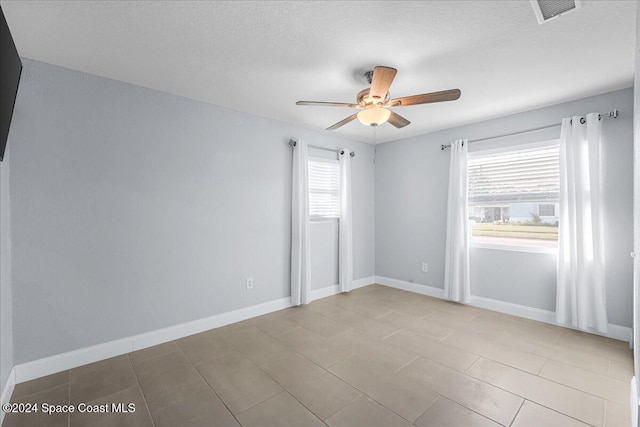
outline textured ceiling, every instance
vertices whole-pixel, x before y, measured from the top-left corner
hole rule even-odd
[[[398,68],[398,74],[390,92],[393,97],[457,88],[463,92],[459,101],[395,109],[413,123],[401,130],[388,124],[370,129],[355,121],[334,132],[365,142],[379,143],[632,86],[633,78],[636,1],[583,1],[584,8],[539,26],[529,1],[331,2],[300,1],[154,2],[0,1],[21,56],[316,129],[323,129],[354,112],[347,108],[295,107],[296,100],[354,102],[356,93],[368,85],[362,74],[377,64]]]

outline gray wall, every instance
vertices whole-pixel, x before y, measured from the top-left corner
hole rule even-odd
[[[291,150],[287,143],[290,138],[304,138],[312,144],[353,149],[357,154],[353,161],[354,279],[374,275],[373,147],[279,122],[26,59],[11,137],[12,159],[11,201],[13,244],[13,279],[15,359],[16,364],[288,296],[290,268]],[[246,277],[254,277],[254,290],[245,290]],[[335,253],[328,252],[325,267],[331,269]],[[314,254],[321,248],[314,240]],[[316,269],[324,265],[315,258]]]
[[[4,160],[0,164],[0,391],[4,389],[11,370],[14,364],[13,357],[13,333],[12,310],[11,265],[11,244],[10,221],[10,195],[9,188],[10,168],[9,151],[8,147],[5,152]]]
[[[615,108],[620,109],[620,117],[603,123],[603,158],[606,218],[606,254],[607,304],[610,323],[630,327],[632,320],[632,268],[629,256],[632,246],[632,139],[633,89],[626,89],[610,93],[388,143],[377,145],[375,179],[376,275],[442,288],[444,277],[444,252],[445,246],[449,151],[441,151],[439,146],[460,138],[479,139],[559,123],[562,118],[596,111],[607,112]],[[474,248],[471,252],[471,294],[548,310],[555,310],[555,255],[512,252]],[[470,151],[508,143],[530,142],[558,137],[560,127],[522,135],[511,142],[507,139],[471,143]],[[429,273],[421,273],[421,262],[429,263]]]

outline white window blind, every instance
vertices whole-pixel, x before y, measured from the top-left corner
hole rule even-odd
[[[309,159],[309,166],[308,170],[309,178],[309,212],[311,219],[338,218],[340,206],[340,167],[338,161],[318,158],[316,159]]]
[[[559,197],[559,146],[557,143],[549,146],[482,155],[470,156],[468,162],[468,176],[469,206],[478,206],[518,202],[546,202],[557,201]]]

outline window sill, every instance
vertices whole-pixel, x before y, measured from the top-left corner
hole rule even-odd
[[[507,244],[487,243],[471,242],[470,245],[471,248],[489,249],[506,251],[523,252],[534,253],[555,254],[559,253],[557,247],[532,246],[516,245]]]
[[[310,224],[328,223],[332,223],[339,222],[339,218],[320,218],[316,219],[312,218],[310,220]]]

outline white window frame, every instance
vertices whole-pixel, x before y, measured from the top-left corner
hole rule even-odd
[[[339,214],[335,217],[329,217],[316,215],[312,216],[310,215],[310,224],[330,223],[339,222]],[[339,161],[335,159],[331,159],[323,157],[308,156],[308,161],[321,162],[337,164],[340,168]],[[340,199],[340,193],[341,189],[339,188],[338,196]]]
[[[498,250],[517,252],[556,254],[558,253],[558,247],[553,247],[536,246],[521,244],[505,244],[481,242],[474,242],[471,229],[471,224],[469,224],[469,240],[470,248]],[[468,152],[468,158],[494,154],[506,153],[507,152],[546,147],[559,144],[559,138],[530,143],[511,145],[507,145],[500,147],[483,150],[475,150]]]

